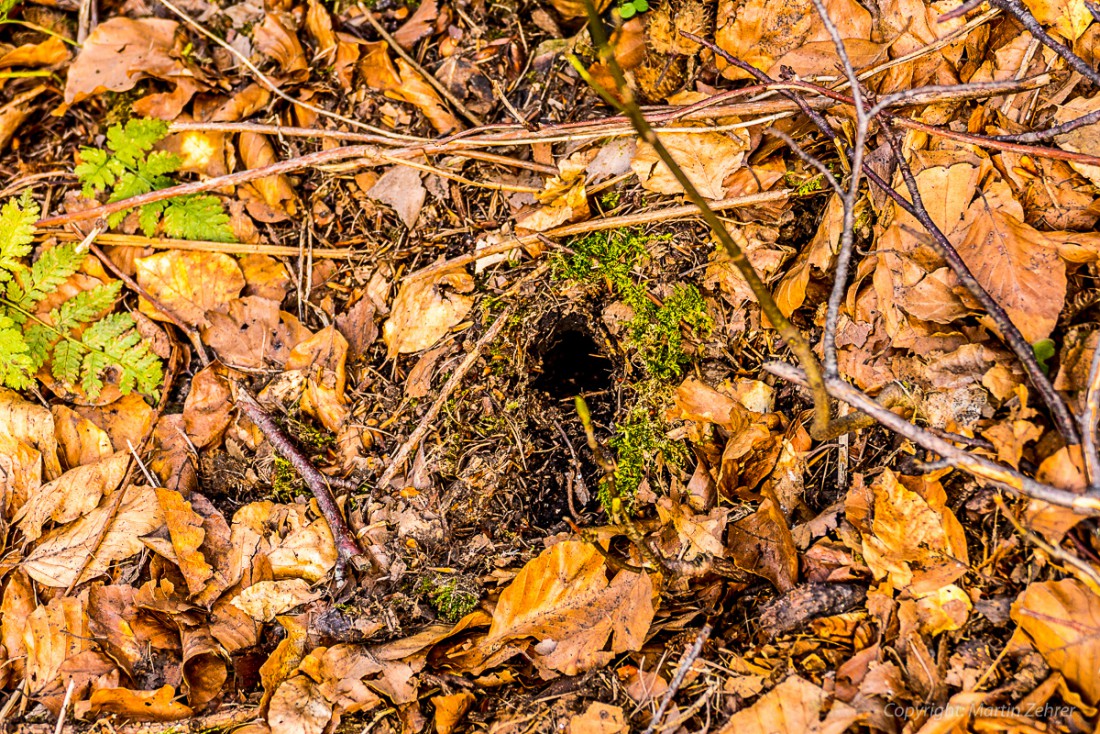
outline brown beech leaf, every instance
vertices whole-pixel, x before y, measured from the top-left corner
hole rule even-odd
[[[961,525],[947,504],[947,495],[940,483],[929,477],[899,477],[887,469],[875,481],[869,489],[869,500],[864,494],[868,489],[857,487],[850,491],[846,502],[849,521],[861,531],[864,560],[877,578],[888,577],[896,589],[909,589],[915,596],[934,591],[962,577],[969,569],[966,541]]]
[[[1060,581],[1037,582],[1028,586],[1012,605],[1011,616],[1032,642],[1050,667],[1058,671],[1082,696],[1088,705],[1095,706],[1100,700],[1100,678],[1096,674],[1100,661],[1100,597],[1079,580],[1064,579]]]
[[[69,50],[64,40],[57,36],[51,36],[39,43],[21,45],[0,55],[0,70],[15,67],[34,67],[53,66],[69,59]]]
[[[68,106],[102,92],[123,92],[131,89],[144,78],[153,77],[177,84],[176,94],[162,97],[151,107],[168,119],[173,119],[199,88],[192,74],[174,54],[178,23],[167,19],[113,17],[96,26],[83,44],[80,52],[69,67],[63,99]]]
[[[307,582],[299,578],[283,580],[261,581],[246,588],[231,600],[231,604],[258,621],[270,622],[280,615],[299,605],[315,600],[320,594],[311,592]]]
[[[572,675],[606,664],[616,653],[639,649],[653,619],[652,584],[647,574],[621,570],[609,584],[603,556],[587,542],[566,541],[552,546],[527,564],[501,594],[489,633],[482,644],[486,651],[496,652],[512,641],[531,638],[554,645],[540,646],[529,652],[545,678],[550,670]],[[604,649],[610,636],[610,652]]]
[[[26,651],[25,668],[26,691],[28,695],[45,703],[53,710],[59,709],[63,698],[66,684],[62,679],[62,667],[66,660],[92,647],[92,643],[88,629],[88,619],[81,599],[74,597],[59,597],[39,606],[28,616],[23,632],[23,646]]]
[[[972,204],[966,215],[966,234],[957,247],[959,253],[979,282],[1004,309],[1013,323],[1031,344],[1049,336],[1055,327],[1064,302],[1067,288],[1066,268],[1054,245],[1047,236],[1021,221],[1022,211],[1003,184],[996,184]]]
[[[114,453],[110,437],[92,421],[86,419],[69,407],[61,405],[55,405],[50,408],[54,418],[56,435],[61,453],[67,467],[72,468],[96,462]]]
[[[309,337],[310,333],[293,315],[281,310],[277,302],[258,296],[249,296],[229,301],[225,313],[213,311],[206,313],[210,325],[202,330],[202,340],[215,350],[222,362],[229,366],[245,369],[264,369],[285,364],[293,348],[301,341]]]
[[[1094,19],[1087,6],[1085,0],[1023,0],[1025,4],[1039,22],[1047,26],[1053,26],[1062,37],[1071,42],[1077,41],[1084,33]]]
[[[826,692],[817,686],[797,676],[790,676],[751,706],[733,715],[719,731],[720,734],[842,734],[861,716],[856,710],[840,701],[834,701],[828,713],[821,719],[829,697]]]
[[[37,540],[42,534],[42,525],[51,520],[63,524],[78,519],[95,509],[104,495],[115,492],[122,480],[130,460],[129,453],[117,452],[96,463],[74,468],[55,480],[39,487],[30,497],[15,517],[18,527],[28,540]]]
[[[723,180],[741,166],[749,143],[748,134],[742,130],[737,130],[730,134],[701,130],[689,132],[663,131],[658,137],[692,183],[704,197],[714,200],[724,198]],[[655,148],[645,143],[639,143],[631,165],[645,189],[664,194],[682,194],[684,190],[670,170],[658,157]]]
[[[204,327],[209,325],[207,311],[224,312],[228,303],[239,295],[245,284],[244,276],[233,257],[220,253],[172,250],[136,260],[136,280],[151,295],[185,322],[193,326]],[[140,302],[141,311],[152,318],[163,321],[170,320],[143,298]]]
[[[155,488],[156,496],[162,512],[179,568],[187,584],[189,592],[193,596],[204,590],[206,583],[213,575],[213,569],[200,551],[205,535],[202,518],[191,508],[191,503],[186,501],[178,491],[161,488]]]
[[[437,734],[452,734],[455,730],[475,700],[474,694],[465,691],[453,694],[432,697],[431,701],[435,710],[433,719],[433,723]]]
[[[174,721],[193,716],[192,708],[175,700],[175,691],[172,686],[166,685],[156,690],[134,690],[122,688],[102,689],[93,692],[89,700],[78,704],[76,710],[81,718],[114,714],[126,719],[151,722]]]
[[[294,617],[282,616],[276,618],[283,627],[287,635],[277,646],[265,663],[261,666],[259,671],[264,691],[260,704],[261,710],[266,709],[272,696],[281,683],[294,673],[306,653],[308,636],[306,627]]]
[[[424,0],[414,12],[393,34],[394,40],[401,46],[410,50],[416,42],[432,33],[435,21],[439,14],[438,4],[436,0]]]
[[[76,406],[75,411],[104,430],[110,438],[113,448],[117,451],[129,451],[129,445],[138,446],[152,428],[153,410],[141,396],[134,392],[105,405],[97,406]]]
[[[140,537],[160,528],[164,522],[154,491],[149,487],[129,486],[116,514],[112,513],[112,499],[108,498],[98,507],[69,525],[47,533],[27,557],[22,566],[31,577],[43,585],[65,588],[75,581],[105,523],[111,522],[96,553],[79,580],[85,581],[101,574],[113,563],[130,557],[145,548]]]
[[[396,69],[389,55],[387,42],[363,43],[364,51],[359,63],[359,71],[367,85],[392,99],[411,103],[419,109],[438,132],[444,135],[454,131],[460,127],[459,121],[449,112],[436,92],[417,72],[402,59],[396,59]]]
[[[286,174],[264,177],[256,180],[251,183],[259,192],[269,211],[258,217],[261,221],[272,222],[284,221],[295,215],[298,209],[297,197]],[[238,142],[238,150],[245,168],[250,170],[264,167],[277,162],[275,151],[266,135],[259,133],[241,132]]]
[[[216,365],[211,365],[202,369],[192,378],[190,390],[184,403],[183,422],[188,436],[197,448],[203,448],[220,439],[223,433],[230,423],[233,407],[230,388],[226,379],[219,373]]]
[[[5,434],[38,450],[42,457],[46,478],[50,480],[55,479],[63,473],[58,459],[54,420],[49,409],[25,400],[14,391],[0,388],[0,432]]]
[[[249,254],[240,258],[238,263],[242,270],[246,283],[243,296],[257,296],[281,303],[291,286],[290,278],[285,265],[271,256],[260,254]]]
[[[392,207],[405,227],[412,230],[418,218],[426,197],[426,190],[421,182],[420,172],[407,166],[398,165],[387,170],[367,192],[367,196]]]
[[[591,702],[584,713],[572,716],[568,723],[567,734],[618,734],[629,731],[625,716],[621,707],[598,702]]]
[[[1093,123],[1054,137],[1058,146],[1067,151],[1088,153],[1096,150],[1100,140],[1100,123]],[[1054,122],[1061,124],[1094,112],[1100,108],[1100,96],[1093,96],[1092,98],[1076,97],[1059,106],[1054,116]],[[1079,173],[1092,182],[1094,186],[1100,186],[1100,166],[1072,161],[1068,164]]]
[[[383,325],[383,336],[388,348],[388,360],[400,354],[417,352],[431,347],[453,327],[462,321],[473,305],[473,297],[465,295],[474,289],[474,279],[463,270],[454,270],[426,278],[420,278],[403,284],[393,303],[391,316]]]
[[[297,77],[308,72],[309,65],[296,34],[288,29],[276,14],[270,12],[265,14],[263,22],[254,28],[253,40],[258,50],[275,61],[279,66],[283,75],[290,77]]]

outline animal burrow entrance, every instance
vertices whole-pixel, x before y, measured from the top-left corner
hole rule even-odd
[[[536,358],[533,370],[536,374],[532,384],[533,388],[544,393],[554,401],[570,401],[578,395],[586,396],[605,395],[611,386],[614,366],[611,360],[602,353],[599,343],[587,315],[575,313],[565,315],[553,314],[544,319],[538,340],[531,351]]]

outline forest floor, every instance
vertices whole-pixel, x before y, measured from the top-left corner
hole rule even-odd
[[[1095,435],[1100,409],[1100,7],[1085,0],[662,0],[544,0],[240,0],[0,0],[0,645],[0,725],[17,731],[522,733],[1095,732],[1100,714],[1100,471]]]

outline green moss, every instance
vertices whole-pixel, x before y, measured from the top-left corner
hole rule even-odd
[[[605,193],[600,197],[600,201],[604,208],[608,210],[616,208],[619,204],[621,200],[621,192],[616,190],[612,190]]]
[[[475,587],[460,576],[438,575],[421,580],[417,591],[426,598],[431,606],[445,621],[453,623],[463,618],[477,606],[480,597]]]
[[[701,293],[693,285],[676,285],[660,306],[643,285],[636,283],[633,270],[647,258],[648,246],[656,237],[643,235],[631,229],[589,234],[570,243],[572,254],[558,257],[552,266],[555,278],[586,282],[605,282],[634,312],[626,327],[625,346],[634,353],[646,377],[635,386],[638,397],[625,419],[618,424],[610,445],[615,452],[617,466],[614,483],[601,482],[598,499],[609,510],[613,492],[629,513],[638,488],[657,458],[679,466],[687,456],[684,446],[665,437],[664,409],[668,399],[668,382],[681,376],[691,360],[684,348],[684,331],[698,337],[705,335],[714,326]]]

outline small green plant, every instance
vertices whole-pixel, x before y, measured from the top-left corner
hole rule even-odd
[[[630,2],[624,2],[619,5],[619,11],[620,15],[623,20],[628,20],[638,14],[648,11],[650,6],[647,0],[630,0]]]
[[[455,576],[436,575],[422,580],[419,586],[419,592],[427,597],[430,604],[445,621],[452,623],[457,622],[472,611],[477,605],[479,601],[479,595],[469,584],[465,583],[461,577]]]
[[[107,130],[107,149],[81,148],[81,161],[74,170],[82,184],[84,196],[93,197],[109,189],[108,202],[115,202],[175,185],[176,181],[170,175],[181,167],[179,156],[163,151],[153,151],[154,146],[167,135],[168,125],[161,120],[133,119],[124,125],[116,124]],[[227,215],[217,196],[194,194],[145,204],[139,208],[139,223],[146,236],[153,236],[160,225],[169,237],[229,242],[234,240]],[[116,228],[131,210],[125,210],[108,215],[108,225]]]
[[[617,190],[613,190],[605,193],[600,197],[600,201],[604,208],[608,210],[615,209],[619,204],[621,200],[621,192]]]
[[[1044,374],[1049,373],[1048,361],[1056,355],[1056,346],[1054,341],[1048,338],[1046,338],[1036,342],[1032,345],[1033,351],[1037,361]]]
[[[20,200],[8,200],[0,210],[0,283],[3,287],[0,303],[0,383],[15,390],[33,387],[35,373],[49,361],[52,376],[63,382],[80,385],[89,397],[96,398],[104,386],[103,375],[109,369],[117,371],[119,388],[125,395],[135,389],[149,394],[155,391],[163,377],[161,363],[142,340],[129,313],[109,313],[117,298],[122,284],[117,281],[82,291],[45,314],[37,313],[39,304],[52,294],[79,269],[87,255],[74,244],[62,244],[47,250],[29,267],[23,262],[31,253],[35,225],[40,213],[38,206],[26,191]]]
[[[605,281],[635,313],[626,326],[626,343],[637,355],[647,377],[634,385],[638,397],[625,420],[619,422],[609,445],[616,453],[615,492],[625,511],[630,514],[637,490],[658,455],[668,463],[680,465],[686,457],[684,446],[665,437],[661,407],[667,399],[667,381],[681,375],[690,358],[684,350],[683,336],[685,328],[697,336],[707,333],[713,326],[701,293],[693,285],[676,285],[669,296],[659,305],[635,279],[633,269],[647,257],[647,246],[657,237],[647,237],[626,229],[589,235],[571,242],[572,254],[558,258],[553,267],[554,277],[588,282]],[[599,485],[598,498],[608,512],[612,500],[610,483],[605,481]]]
[[[683,347],[683,326],[696,335],[703,335],[712,328],[712,322],[706,311],[705,303],[699,291],[692,285],[676,285],[672,295],[659,305],[649,295],[644,287],[635,282],[633,270],[647,255],[647,244],[666,237],[647,237],[628,230],[616,230],[588,235],[571,243],[572,254],[558,258],[552,267],[556,278],[591,282],[605,280],[635,313],[628,325],[627,345],[636,351],[648,375],[655,378],[667,379],[679,376],[683,368],[690,360]]]

